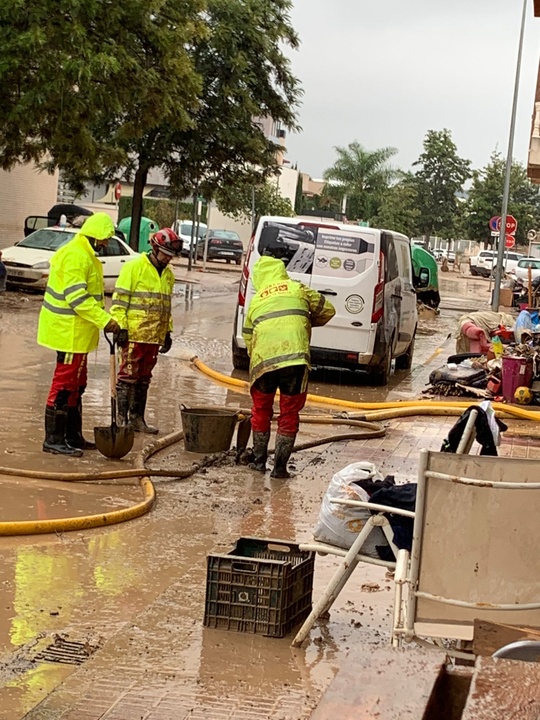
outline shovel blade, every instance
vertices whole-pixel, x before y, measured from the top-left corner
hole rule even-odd
[[[131,428],[122,426],[113,425],[106,427],[94,427],[94,434],[96,447],[105,457],[117,459],[124,457],[132,449],[134,441],[134,432]]]

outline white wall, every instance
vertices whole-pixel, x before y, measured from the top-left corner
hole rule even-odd
[[[17,165],[12,171],[0,171],[0,248],[6,247],[24,238],[24,222],[26,217],[30,215],[37,215],[46,216],[49,210],[57,202],[58,173],[51,175],[45,172],[39,172],[33,164]]]

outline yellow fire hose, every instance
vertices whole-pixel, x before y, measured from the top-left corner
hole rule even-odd
[[[90,473],[55,473],[0,467],[0,475],[70,482],[93,482],[117,480],[124,478],[138,478],[143,497],[142,501],[128,508],[83,517],[61,518],[45,520],[0,522],[0,536],[29,535],[82,530],[124,522],[141,516],[152,508],[156,495],[150,476],[185,479],[193,475],[205,464],[204,460],[187,470],[149,470],[144,463],[156,453],[180,441],[184,432],[176,431],[145,446],[136,456],[134,468]],[[361,428],[360,432],[336,435],[295,446],[294,450],[298,451],[340,440],[368,439],[384,436],[386,431],[378,422],[401,417],[418,416],[458,416],[475,401],[436,401],[422,400],[391,402],[356,402],[309,394],[307,398],[308,403],[343,409],[343,416],[327,415],[302,415],[302,423],[346,425]],[[199,371],[220,384],[247,392],[250,386],[246,381],[229,377],[210,368],[197,357],[192,357],[191,362]],[[501,403],[492,403],[497,415],[536,422],[540,422],[540,413]],[[250,414],[248,410],[240,411],[238,420]],[[348,414],[349,410],[358,412]]]
[[[360,402],[344,400],[311,394],[307,394],[308,403],[366,412],[361,416],[367,420],[376,420],[391,419],[397,417],[420,415],[459,415],[475,401],[434,401],[426,400],[375,402]],[[191,363],[201,372],[208,377],[226,386],[247,391],[250,387],[246,381],[230,377],[211,369],[196,356],[191,359]],[[511,405],[495,402],[491,404],[499,417],[502,414],[520,419],[540,422],[540,413]],[[448,412],[453,409],[457,412]]]

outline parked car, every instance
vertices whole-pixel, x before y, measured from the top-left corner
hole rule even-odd
[[[508,272],[517,278],[527,281],[529,276],[529,266],[531,269],[531,274],[532,280],[540,276],[540,259],[530,258],[524,258],[518,261],[516,268]]]
[[[476,256],[469,258],[470,271],[472,275],[478,276],[489,277],[492,273],[497,262],[497,252],[493,250],[483,250]],[[504,265],[506,272],[512,272],[516,267],[519,261],[525,258],[525,255],[512,251],[505,251],[504,256]]]
[[[190,253],[193,223],[192,221],[183,220],[177,222],[173,228],[182,240],[183,244],[181,255],[185,257],[188,257]],[[198,227],[198,232],[196,242],[197,243],[204,238],[208,229],[207,225],[201,222]]]
[[[77,234],[78,228],[47,227],[38,230],[30,234],[23,240],[3,250],[3,259],[7,272],[7,283],[11,286],[42,290],[46,288],[49,276],[50,262],[53,253]],[[115,284],[123,264],[140,255],[119,238],[115,236],[109,240],[107,247],[101,247],[97,254],[103,266],[105,292],[112,293]]]
[[[207,259],[212,260],[222,259],[229,263],[233,261],[239,266],[241,262],[243,253],[243,244],[236,232],[221,230],[209,230],[205,238],[199,239],[197,246],[197,257],[201,259],[204,257],[204,251],[206,240],[208,241],[207,254]]]
[[[270,255],[282,259],[291,278],[300,281],[328,297],[336,309],[336,314],[326,326],[312,329],[311,357],[313,365],[369,371],[374,385],[387,385],[394,357],[397,369],[410,369],[412,362],[417,322],[416,296],[409,239],[400,233],[327,221],[323,223],[283,217],[262,217],[250,242],[243,268],[232,340],[232,358],[235,369],[247,369],[249,362],[242,334],[244,320],[255,291],[252,281],[253,266],[261,255]],[[417,287],[426,286],[429,281],[429,273],[426,268],[418,268]]]

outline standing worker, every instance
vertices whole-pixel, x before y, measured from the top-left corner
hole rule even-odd
[[[311,328],[326,325],[335,314],[335,308],[323,295],[290,278],[282,260],[264,255],[253,266],[253,283],[256,293],[251,302],[243,329],[243,335],[250,358],[250,391],[253,403],[252,417],[254,461],[251,468],[264,472],[266,468],[266,463],[274,399],[278,387],[280,391],[280,412],[275,447],[274,467],[271,476],[275,478],[288,478],[287,463],[292,452],[299,425],[299,413],[305,405],[310,364],[310,350]]]
[[[167,354],[172,344],[171,332],[172,328],[171,302],[175,278],[169,264],[173,257],[181,255],[182,241],[172,229],[165,228],[155,233],[150,240],[151,250],[123,267],[116,284],[111,313],[122,329],[127,331],[128,339],[121,348],[121,361],[117,384],[117,405],[120,424],[130,426],[137,432],[156,434],[158,429],[147,425],[144,418],[148,392],[153,370],[157,361],[158,352]]]
[[[57,351],[57,362],[47,401],[45,420],[45,439],[42,451],[80,457],[83,449],[95,449],[95,444],[85,440],[82,434],[82,396],[86,388],[87,378],[87,355],[98,346],[100,329],[116,333],[119,329],[118,323],[104,310],[104,286],[102,265],[96,256],[96,251],[102,246],[106,246],[114,231],[114,224],[106,213],[100,212],[91,216],[85,221],[77,235],[55,252],[51,259],[50,273],[39,318],[37,342],[41,345]]]

